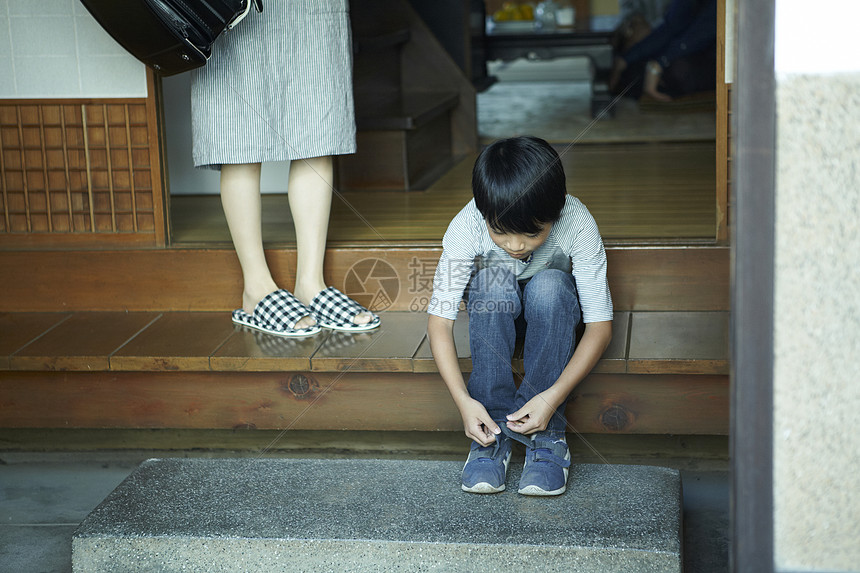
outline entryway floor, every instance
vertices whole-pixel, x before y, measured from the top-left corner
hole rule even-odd
[[[71,545],[72,535],[79,523],[144,460],[153,457],[215,457],[221,455],[196,451],[145,452],[141,451],[84,453],[40,453],[8,452],[0,454],[0,559],[9,571],[48,572],[71,572]],[[714,470],[712,464],[705,470],[681,470],[684,499],[684,569],[686,573],[720,573],[728,571],[728,470]],[[230,452],[222,455],[230,457],[255,456],[259,454]],[[575,492],[575,484],[571,484],[569,492]]]

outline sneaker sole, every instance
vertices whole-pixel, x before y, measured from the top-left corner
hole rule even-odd
[[[504,483],[500,487],[495,487],[490,484],[485,482],[481,482],[472,487],[468,487],[465,485],[461,485],[461,489],[466,492],[472,493],[483,494],[489,494],[498,493],[505,490],[506,487]]]
[[[530,496],[556,496],[561,494],[566,491],[566,486],[563,487],[556,490],[548,491],[542,489],[535,485],[531,485],[518,490],[519,494]]]

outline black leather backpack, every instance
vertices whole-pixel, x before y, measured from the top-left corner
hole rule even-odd
[[[254,5],[258,12],[262,12],[262,0],[80,0],[103,28],[132,55],[164,76],[168,76],[202,66],[206,63],[211,53],[211,45],[221,33],[239,23]]]

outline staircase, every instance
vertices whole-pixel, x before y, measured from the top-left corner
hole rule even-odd
[[[435,369],[425,334],[426,279],[432,278],[432,267],[419,271],[416,261],[437,261],[439,247],[329,248],[326,273],[333,283],[360,298],[348,279],[370,261],[386,271],[371,290],[387,291],[382,328],[365,334],[326,332],[304,339],[280,339],[233,327],[229,314],[242,281],[231,249],[2,252],[0,287],[4,293],[0,310],[0,423],[1,428],[129,428],[363,430],[461,431],[460,419]],[[607,251],[616,314],[613,342],[591,375],[576,389],[567,413],[573,429],[582,433],[726,435],[728,430],[728,249],[717,247],[655,248],[609,247]],[[279,250],[267,253],[276,277],[291,285],[295,252]],[[471,371],[466,320],[456,321],[457,346],[463,371]],[[512,366],[521,371],[519,355]]]
[[[371,0],[351,5],[352,30],[355,38],[353,76],[357,134],[357,154],[337,157],[338,188],[343,191],[364,190],[418,190],[426,188],[448,170],[460,156],[477,149],[475,94],[470,82],[405,0]]]
[[[381,329],[363,334],[324,332],[306,339],[279,339],[232,326],[228,315],[241,283],[233,249],[134,249],[111,251],[0,251],[0,435],[48,434],[43,447],[52,448],[52,437],[89,433],[102,448],[124,448],[123,432],[168,429],[199,431],[202,448],[218,447],[225,432],[256,436],[257,448],[276,431],[280,442],[295,441],[293,430],[325,452],[327,447],[309,436],[339,430],[343,437],[381,433],[431,441],[438,432],[462,433],[461,421],[432,360],[426,338],[422,283],[433,271],[415,263],[438,259],[438,246],[329,248],[325,276],[349,292],[352,275],[376,276],[387,297],[363,293],[385,307]],[[681,504],[678,472],[662,467],[581,464],[575,453],[569,493],[553,500],[524,498],[512,490],[490,498],[467,495],[456,487],[462,461],[378,460],[171,460],[146,462],[85,520],[72,538],[75,571],[372,571],[406,569],[474,570],[476,563],[528,570],[523,555],[546,570],[681,572]],[[613,342],[590,376],[577,387],[567,410],[571,433],[613,436],[725,436],[728,432],[728,249],[719,247],[616,247],[606,249],[616,310]],[[278,279],[290,285],[295,251],[280,249],[266,253]],[[471,371],[466,319],[456,322],[455,337],[462,370]],[[509,483],[516,484],[522,452],[511,463]],[[516,355],[512,367],[521,372],[522,356]]]

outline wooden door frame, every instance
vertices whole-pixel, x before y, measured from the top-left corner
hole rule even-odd
[[[729,210],[730,206],[729,199],[730,161],[731,156],[730,143],[730,103],[731,85],[726,80],[726,66],[727,58],[731,58],[734,54],[726,54],[726,26],[727,22],[726,3],[733,0],[719,0],[717,4],[717,52],[715,92],[716,98],[715,112],[716,116],[716,155],[715,176],[716,225],[715,238],[717,244],[727,244],[729,237]]]

